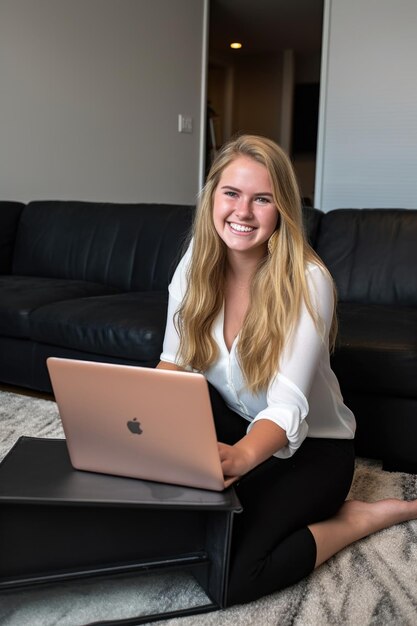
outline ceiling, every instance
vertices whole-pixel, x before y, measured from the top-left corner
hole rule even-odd
[[[324,0],[210,0],[210,19],[209,42],[210,54],[226,55],[267,53],[281,51],[285,49],[293,49],[296,53],[305,54],[320,51],[321,47],[322,33],[323,9]],[[241,41],[244,47],[238,51],[230,50],[229,46],[232,41]]]

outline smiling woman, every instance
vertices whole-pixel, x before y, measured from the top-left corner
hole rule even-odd
[[[329,351],[335,336],[335,292],[332,277],[304,238],[300,196],[291,163],[285,153],[274,142],[262,137],[243,135],[223,146],[212,165],[197,210],[190,244],[170,283],[167,324],[160,367],[189,368],[203,373],[209,384],[223,475],[236,479],[235,488],[244,509],[234,524],[228,603],[246,602],[297,582],[339,550],[374,531],[417,516],[417,502],[391,500],[368,504],[345,500],[351,484],[354,466],[355,417],[344,403],[337,380],[331,368]]]

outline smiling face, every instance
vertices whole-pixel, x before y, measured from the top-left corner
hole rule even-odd
[[[266,254],[268,239],[277,227],[279,216],[278,211],[273,199],[273,193],[271,181],[266,167],[249,157],[243,156],[237,156],[223,171],[214,193],[213,204],[213,220],[216,231],[227,247],[229,251],[261,258]]]

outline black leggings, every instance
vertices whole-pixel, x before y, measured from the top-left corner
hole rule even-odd
[[[234,521],[227,605],[251,601],[295,583],[309,574],[314,568],[316,557],[316,545],[308,525],[334,516],[345,500],[352,482],[354,467],[354,446],[352,440],[321,439],[307,438],[292,458],[284,459],[272,457],[241,478],[234,486],[244,511],[234,517]],[[210,386],[210,393],[218,440],[224,443],[233,444],[245,435],[248,424],[242,417],[230,410],[216,390]]]

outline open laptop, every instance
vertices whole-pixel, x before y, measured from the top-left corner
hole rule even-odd
[[[71,464],[77,469],[220,491],[231,484],[234,479],[223,479],[207,383],[202,374],[49,357],[47,364],[67,443]]]

